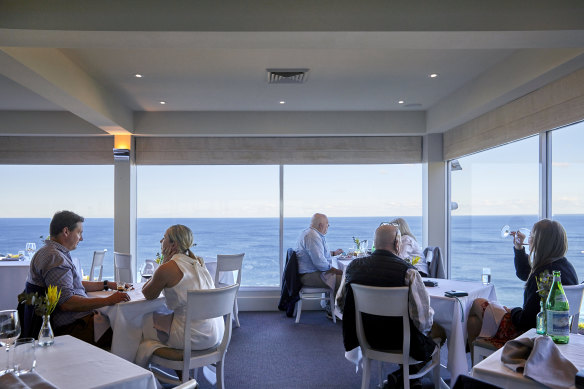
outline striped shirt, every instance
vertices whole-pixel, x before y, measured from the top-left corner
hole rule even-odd
[[[87,296],[80,277],[70,255],[70,251],[59,243],[50,240],[45,242],[45,246],[38,250],[31,261],[27,282],[42,287],[46,287],[51,285],[56,286],[62,292],[56,310],[51,314],[52,321],[56,327],[60,327],[72,323],[76,320],[91,313],[90,311],[82,312],[61,311],[60,306],[75,295],[85,297]]]

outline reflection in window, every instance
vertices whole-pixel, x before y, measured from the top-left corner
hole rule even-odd
[[[552,207],[553,219],[559,221],[565,227],[568,237],[568,252],[566,256],[573,265],[577,272],[580,280],[584,279],[584,182],[583,178],[584,164],[584,155],[582,151],[584,144],[584,121],[567,127],[556,130],[551,132],[552,148]]]
[[[114,169],[112,165],[0,165],[0,176],[4,184],[0,209],[0,254],[10,253],[17,254],[19,250],[24,250],[27,242],[35,243],[38,250],[43,244],[41,236],[45,238],[49,235],[49,223],[54,213],[61,210],[70,210],[85,217],[83,240],[75,250],[71,252],[71,256],[78,259],[85,274],[89,273],[94,251],[108,249],[104,262],[104,276],[113,278],[113,239]]]
[[[192,251],[206,260],[216,260],[216,254],[230,254],[245,253],[242,275],[242,286],[277,286],[280,282],[279,269],[279,166],[137,166],[137,194],[138,209],[137,233],[138,269],[145,259],[153,259],[160,250],[160,240],[169,226],[182,223],[192,229],[196,245]]]
[[[479,281],[483,266],[490,266],[499,302],[511,306],[521,306],[524,282],[515,277],[513,246],[511,238],[502,239],[500,232],[503,225],[509,225],[512,230],[523,228],[531,228],[538,218],[539,204],[539,144],[537,135],[529,138],[458,159],[462,169],[451,173],[451,199],[458,204],[458,209],[451,211],[450,244],[451,275],[453,279],[475,281]]]
[[[368,240],[371,248],[375,230],[381,222],[400,216],[407,220],[412,231],[422,246],[422,164],[401,164],[399,165],[302,165],[284,166],[284,251],[288,248],[295,248],[297,239],[301,231],[309,226],[311,216],[317,212],[326,214],[329,218],[330,226],[326,237],[330,250],[341,248],[346,251],[353,247],[353,237]]]

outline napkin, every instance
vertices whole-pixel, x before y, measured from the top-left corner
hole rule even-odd
[[[502,350],[501,361],[508,368],[551,388],[558,389],[570,387],[574,384],[575,377],[578,370],[571,362],[562,355],[559,349],[548,336],[540,336],[532,338],[520,338],[507,342]]]
[[[174,312],[169,309],[165,307],[153,312],[153,325],[157,332],[157,336],[161,342],[165,343],[168,341],[172,324]]]
[[[0,377],[0,387],[8,389],[58,389],[57,387],[47,381],[35,372],[30,372],[32,373],[27,373],[17,376],[12,373],[5,374]]]
[[[489,338],[494,336],[497,332],[502,319],[506,312],[503,306],[495,302],[489,302],[489,304],[484,311],[483,320],[481,331],[479,335],[480,338]]]

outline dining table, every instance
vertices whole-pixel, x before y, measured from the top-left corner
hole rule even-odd
[[[549,387],[524,376],[523,374],[510,369],[501,362],[502,347],[485,359],[475,365],[472,369],[472,376],[492,384],[505,388],[521,389],[542,388],[547,388]],[[577,369],[581,371],[584,367],[584,335],[574,334],[570,333],[569,343],[565,344],[556,344],[559,350],[564,357],[574,364]],[[517,338],[520,338],[542,336],[537,334],[535,329],[531,329]],[[554,374],[552,370],[549,374]]]
[[[497,297],[494,284],[484,284],[480,281],[461,281],[448,279],[422,278],[426,281],[435,281],[436,287],[425,287],[430,297],[430,304],[434,311],[433,321],[443,327],[447,336],[446,344],[448,349],[447,368],[451,376],[451,382],[455,382],[458,375],[469,373],[470,369],[466,353],[467,330],[466,325],[469,310],[475,298],[484,298],[490,301],[496,301]],[[345,271],[348,264],[355,258],[345,258],[341,257],[333,259],[335,267]],[[455,298],[445,296],[445,292],[453,290],[465,292],[469,295]],[[335,313],[342,319],[336,308]],[[354,356],[350,359],[355,360]]]
[[[0,310],[16,309],[18,305],[18,295],[24,291],[26,281],[28,276],[30,265],[30,260],[26,260],[22,261],[18,260],[0,260]]]
[[[66,335],[55,337],[54,344],[48,347],[37,347],[35,351],[36,363],[35,371],[44,379],[60,389],[95,388],[154,389],[158,386],[154,375],[149,371],[115,355],[71,336]]]

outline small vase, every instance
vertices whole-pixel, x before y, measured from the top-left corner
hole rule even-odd
[[[545,335],[547,330],[546,323],[546,312],[543,301],[540,301],[540,312],[537,314],[536,319],[536,333],[538,334]]]
[[[43,315],[43,322],[38,337],[38,346],[44,347],[51,346],[54,342],[54,336],[52,328],[50,322],[50,315]]]

